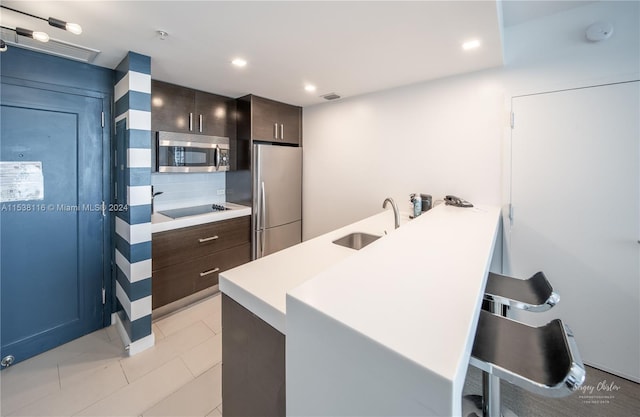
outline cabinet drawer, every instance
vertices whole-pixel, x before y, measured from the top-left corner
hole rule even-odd
[[[250,261],[251,255],[251,245],[248,243],[243,245],[228,249],[207,257],[207,263],[202,264],[208,268],[198,272],[197,278],[195,284],[195,291],[199,291],[219,283],[219,273],[223,272]],[[200,276],[200,272],[206,272],[214,270],[219,267],[219,271],[204,276]]]
[[[250,243],[227,249],[193,260],[176,264],[168,267],[153,271],[152,282],[152,308],[156,308],[217,284],[219,273],[250,261]]]
[[[153,234],[152,241],[152,248],[153,270],[164,268],[179,263],[204,256],[222,250],[250,242],[250,215],[232,219]]]

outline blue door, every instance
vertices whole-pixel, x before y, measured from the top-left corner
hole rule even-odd
[[[103,235],[105,218],[102,211],[103,191],[102,129],[101,124],[102,99],[3,83],[1,87],[0,142],[0,164],[2,168],[2,196],[0,216],[0,325],[1,357],[5,363],[12,360],[16,363],[100,328],[103,322]],[[9,167],[30,168],[32,173],[20,179]],[[38,173],[32,170],[41,165],[42,179],[38,184]]]

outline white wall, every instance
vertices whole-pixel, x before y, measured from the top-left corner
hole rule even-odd
[[[593,4],[505,29],[505,53],[506,67],[389,90],[304,108],[303,238],[308,239],[379,211],[385,196],[392,196],[402,209],[408,209],[408,195],[414,192],[430,193],[438,200],[446,194],[457,194],[475,203],[500,204],[508,200],[508,159],[510,131],[508,125],[509,99],[516,95],[640,78],[640,55],[639,2],[606,2]],[[614,26],[614,35],[606,42],[592,43],[583,38],[587,25],[599,20],[609,20]]]
[[[332,104],[315,106],[304,110],[304,171],[303,182],[304,198],[303,211],[305,239],[314,236],[380,211],[384,197],[392,196],[401,209],[408,209],[410,192],[428,193],[440,199],[446,194],[458,194],[473,202],[498,203],[500,198],[500,189],[494,186],[500,182],[500,140],[504,116],[502,87],[487,75],[480,80],[475,76],[457,77],[454,83],[448,80],[401,88],[346,100]]]

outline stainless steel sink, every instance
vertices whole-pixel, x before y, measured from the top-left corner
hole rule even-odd
[[[373,235],[365,233],[359,232],[355,232],[342,237],[338,239],[333,241],[333,243],[339,245],[353,249],[359,250],[366,246],[370,244],[382,236]]]

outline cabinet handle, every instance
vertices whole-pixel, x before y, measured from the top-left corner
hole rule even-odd
[[[280,124],[280,139],[283,140],[284,140],[284,133],[283,124]]]
[[[201,113],[199,116],[199,132],[202,133],[203,129],[203,117]]]
[[[189,131],[193,131],[193,113],[189,113]]]
[[[274,135],[275,139],[278,139],[278,127],[277,123],[274,123]]]
[[[200,277],[203,277],[217,272],[221,269],[219,268],[215,268],[204,272],[200,272]]]
[[[202,243],[218,239],[220,237],[216,235],[214,236],[213,236],[205,238],[199,238],[199,243]]]

